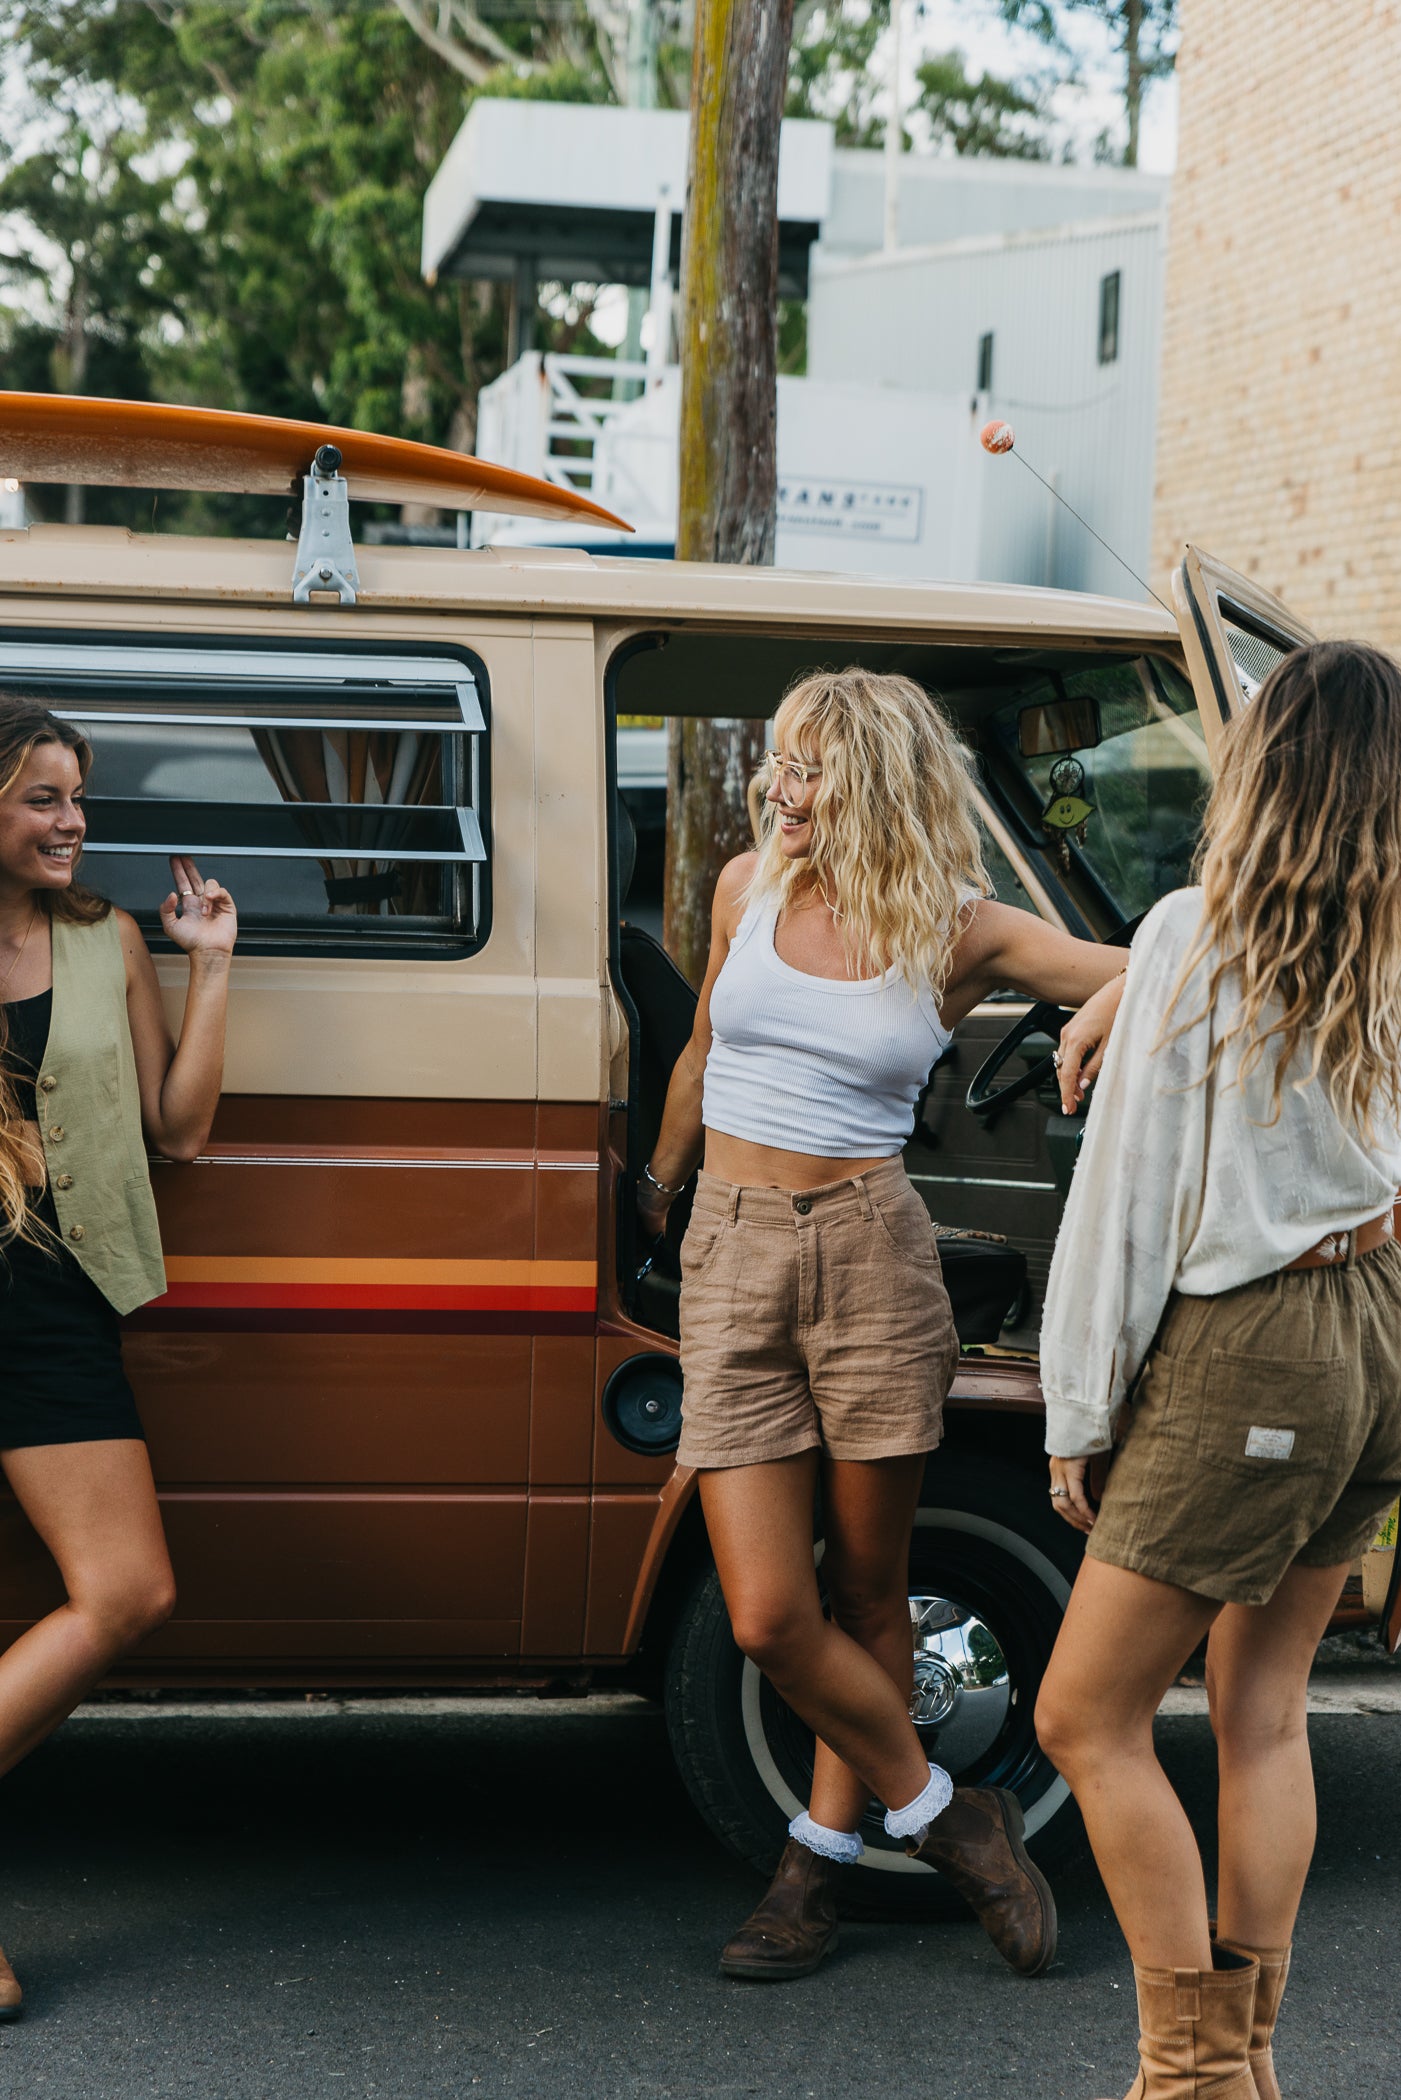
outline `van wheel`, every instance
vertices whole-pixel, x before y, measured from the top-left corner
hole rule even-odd
[[[1080,1558],[1081,1540],[1052,1511],[1043,1482],[1024,1469],[964,1452],[937,1453],[928,1468],[911,1547],[910,1590],[916,1669],[914,1716],[931,1760],[945,1765],[958,1784],[994,1784],[1015,1791],[1023,1808],[1029,1848],[1044,1871],[1056,1866],[1078,1843],[1081,1825],[1068,1789],[1035,1741],[1033,1708]],[[807,1804],[813,1763],[812,1735],[736,1647],[714,1569],[698,1580],[683,1608],[667,1656],[665,1704],[670,1741],[681,1776],[699,1813],[720,1840],[764,1874],[771,1873],[785,1840],[787,1822]],[[910,1858],[886,1834],[874,1803],[862,1823],[863,1860],[843,1874],[843,1908],[929,1916],[961,1914],[963,1903],[934,1870]]]

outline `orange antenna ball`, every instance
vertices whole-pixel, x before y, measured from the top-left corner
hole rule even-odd
[[[1012,451],[1014,443],[1014,431],[1007,422],[999,420],[992,420],[984,425],[980,433],[980,442],[984,450],[992,454],[1001,454]]]

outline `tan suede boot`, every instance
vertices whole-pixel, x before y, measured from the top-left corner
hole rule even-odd
[[[1259,1968],[1249,2060],[1255,2083],[1257,2100],[1282,2100],[1272,2058],[1272,2039],[1290,1967],[1291,1949],[1259,1949],[1231,1940],[1217,1943],[1234,1953],[1256,1959]]]
[[[751,1916],[721,1951],[720,1970],[726,1976],[753,1981],[791,1980],[810,1974],[837,1943],[837,1912],[833,1893],[833,1864],[790,1837],[769,1889]]]
[[[1248,2058],[1259,1969],[1255,1959],[1219,1948],[1215,1971],[1134,1968],[1140,2019],[1140,2070],[1125,2100],[1257,2100]]]
[[[2,1950],[0,1950],[0,2022],[13,2022],[21,2017],[23,2004],[21,1988]]]

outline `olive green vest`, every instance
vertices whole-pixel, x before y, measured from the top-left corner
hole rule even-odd
[[[52,920],[53,996],[50,1032],[37,1087],[39,1122],[49,1181],[65,1244],[119,1314],[125,1314],[166,1290],[159,1231],[143,1138],[136,1070],[127,1012],[124,956],[115,913],[90,926]]]

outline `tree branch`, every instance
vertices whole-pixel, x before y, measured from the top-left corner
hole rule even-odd
[[[607,0],[586,0],[587,11],[594,28],[599,57],[615,99],[620,102],[626,101],[626,16],[620,28],[617,9]]]
[[[453,18],[465,42],[443,35],[429,23],[415,0],[394,0],[394,5],[418,39],[473,85],[482,85],[501,64],[518,62],[517,56],[464,6],[453,7]],[[469,40],[478,50],[468,48]]]
[[[211,77],[219,93],[226,98],[232,107],[237,107],[240,98],[227,71],[201,51],[196,51],[197,61]],[[143,0],[162,28],[174,36],[178,25],[178,10],[164,0]]]

